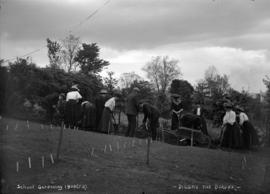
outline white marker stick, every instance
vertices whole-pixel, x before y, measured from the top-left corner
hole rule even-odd
[[[15,130],[17,130],[18,126],[17,122],[14,129]]]
[[[8,132],[9,127],[7,124],[6,129]]]
[[[52,164],[54,164],[54,162],[53,155],[51,153],[50,156]]]
[[[31,158],[29,156],[28,159],[29,168],[31,168]]]
[[[28,119],[27,121],[27,125],[28,129],[30,128]]]
[[[117,150],[118,152],[120,148],[119,143],[118,141],[117,143]]]
[[[19,172],[19,162],[17,160],[16,165],[16,172]]]
[[[91,156],[94,156],[94,148],[92,148]]]
[[[52,123],[51,125],[50,123],[50,128],[53,129]]]
[[[112,146],[109,144],[110,151],[112,151]]]
[[[104,153],[106,153],[107,145],[105,145],[104,149]]]
[[[44,168],[45,167],[44,156],[42,156],[42,168]]]

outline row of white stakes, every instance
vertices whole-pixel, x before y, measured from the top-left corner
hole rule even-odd
[[[107,149],[111,152],[113,151],[112,146],[111,144],[106,144],[103,146],[105,147],[100,150],[104,153],[108,152],[107,151]],[[96,148],[92,147],[91,152],[91,156],[96,157],[98,156],[94,153],[95,149]],[[116,147],[118,152],[120,151],[120,145],[118,140],[116,143]],[[133,139],[130,144],[131,144],[132,147],[135,147],[135,139]],[[125,142],[123,144],[123,148],[125,149],[127,148],[127,144],[129,143]],[[138,141],[139,146],[140,145],[142,145],[142,141],[140,138]],[[147,139],[145,139],[145,143],[147,144]],[[152,144],[152,140],[151,138],[151,142]]]
[[[45,168],[45,158],[43,155],[41,158],[41,167],[44,168]],[[32,168],[32,164],[31,157],[28,157],[28,168],[31,169]],[[16,163],[16,170],[17,174],[19,171],[20,165],[19,167],[20,164],[18,160]],[[50,160],[53,165],[54,163],[54,159],[52,153],[50,155]]]
[[[41,158],[41,167],[44,168],[45,168],[45,159],[43,155]],[[97,157],[97,155],[95,153],[95,149],[96,148],[92,147],[91,154],[92,157]],[[30,170],[32,167],[31,157],[28,157],[28,166]],[[19,161],[17,161],[16,164],[16,172],[19,172]],[[52,153],[51,152],[50,157],[51,163],[54,164],[54,161]],[[135,139],[133,139],[131,143],[130,143],[132,147],[135,147]],[[111,143],[110,145],[109,143],[108,147],[111,153],[113,151]],[[104,153],[106,153],[107,149],[107,143],[104,147],[103,152]],[[117,151],[121,150],[120,149],[120,145],[118,141],[117,143]],[[124,142],[123,147],[124,149],[127,148],[127,142]],[[140,138],[138,141],[139,145],[142,145],[142,141]],[[145,143],[147,144],[147,139],[145,139]],[[152,144],[152,139],[151,142]]]
[[[79,130],[79,128],[77,127],[72,128],[74,129],[70,128],[66,128],[64,125],[64,129]],[[30,124],[28,120],[27,119],[26,124],[27,128],[30,129]],[[16,123],[15,127],[14,125],[14,130],[17,130],[18,128],[18,124]],[[6,124],[6,131],[8,131],[10,129],[8,124],[7,126]],[[43,129],[44,129],[44,125],[42,124],[40,124],[40,128]],[[50,129],[53,129],[54,127],[51,123],[50,125]]]
[[[74,127],[73,129],[69,127],[67,129],[65,125],[64,124],[64,129],[76,130],[80,130],[79,129],[78,127]],[[28,129],[30,129],[30,125],[28,120],[27,119],[26,124]],[[14,130],[17,130],[18,129],[18,125],[17,122],[14,128]],[[40,128],[43,129],[44,129],[44,125],[42,124],[40,124]],[[50,125],[50,129],[53,129],[53,125],[51,123]],[[6,124],[6,130],[10,129],[9,128],[8,124],[7,126]],[[160,138],[159,140],[161,141],[163,139]]]

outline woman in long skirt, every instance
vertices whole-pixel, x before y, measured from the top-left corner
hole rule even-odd
[[[116,101],[120,98],[121,94],[120,93],[116,93],[115,96],[106,101],[103,111],[101,121],[100,119],[99,130],[100,132],[109,134],[112,129],[113,129],[113,125],[112,121],[113,113],[114,110],[116,105]]]
[[[249,119],[245,112],[244,114],[244,110],[242,107],[238,106],[236,106],[236,112],[239,118],[239,125],[241,126],[243,133],[243,145],[245,149],[250,149],[252,145],[258,145],[259,143],[258,136],[256,131],[252,124],[249,120]]]
[[[96,120],[95,116],[96,116],[95,112],[95,108],[94,104],[88,101],[83,101],[81,105],[81,123],[81,127],[82,129],[87,131],[91,131],[95,130],[95,124]]]
[[[237,126],[236,121],[236,115],[234,111],[233,112],[231,103],[225,103],[224,105],[226,112],[224,117],[223,118],[223,127],[222,125],[223,130],[221,138],[221,145],[222,147],[233,148],[240,148],[241,146],[241,141],[240,128]]]
[[[73,85],[71,88],[71,91],[67,93],[66,98],[65,116],[65,125],[68,127],[75,128],[73,127],[78,127],[78,122],[80,119],[81,114],[80,110],[81,106],[79,102],[79,101],[82,97],[79,92],[78,86],[77,85]]]

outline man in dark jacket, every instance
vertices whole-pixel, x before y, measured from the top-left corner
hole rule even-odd
[[[100,95],[96,98],[95,102],[96,114],[95,118],[96,122],[95,123],[96,131],[100,131],[98,129],[99,123],[100,125],[100,120],[101,120],[104,107],[105,102],[108,100],[108,94],[107,90],[103,89],[100,91]]]
[[[157,129],[159,126],[159,119],[160,113],[156,107],[147,103],[140,103],[140,107],[142,111],[144,114],[143,125],[147,125],[151,131],[152,139],[152,140],[156,140],[157,133]]]
[[[126,136],[134,137],[136,128],[136,119],[139,109],[139,103],[138,96],[139,90],[136,86],[132,91],[127,97],[126,106],[126,113],[128,120],[128,129],[126,133]]]
[[[202,132],[206,135],[208,135],[207,126],[206,121],[204,116],[205,112],[205,109],[202,107],[200,102],[198,102],[196,103],[196,107],[193,111],[193,114],[197,115],[200,119],[200,127]]]
[[[183,104],[181,100],[181,98],[179,94],[171,94],[171,117],[172,115],[171,122],[171,130],[178,130],[180,122],[181,115],[184,109]]]

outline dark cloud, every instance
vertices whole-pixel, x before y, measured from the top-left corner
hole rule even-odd
[[[210,0],[146,0],[122,0],[112,1],[101,9],[91,20],[85,22],[80,26],[75,26],[86,17],[98,8],[102,6],[103,1],[84,1],[80,4],[71,4],[67,1],[51,0],[13,0],[6,3],[3,8],[3,17],[1,21],[4,31],[8,33],[11,40],[28,39],[43,39],[47,37],[57,37],[61,38],[71,29],[86,40],[94,42],[98,42],[104,45],[121,49],[127,49],[150,48],[166,44],[178,42],[203,41],[214,39],[228,39],[228,44],[230,44],[230,37],[237,39],[247,34],[261,33],[253,31],[259,26],[269,19],[270,15],[269,13],[270,1],[264,0],[254,2],[246,0],[240,1],[231,0],[227,1],[218,0],[214,2]],[[247,42],[244,46],[248,46]]]
[[[270,0],[253,1],[249,0],[127,0],[111,0],[107,5],[103,6],[107,0],[8,0],[1,5],[0,18],[1,58],[7,58],[19,56],[45,46],[42,51],[33,55],[33,59],[40,65],[48,64],[46,49],[46,37],[61,41],[70,32],[80,37],[83,42],[97,42],[101,47],[102,57],[111,62],[110,69],[116,71],[122,72],[132,66],[134,71],[139,72],[143,64],[151,59],[151,56],[162,55],[168,55],[180,60],[183,68],[184,76],[194,81],[202,78],[204,69],[211,65],[217,66],[221,71],[229,74],[234,87],[239,88],[248,86],[254,90],[263,88],[261,80],[265,73],[269,72],[270,32]],[[99,11],[89,19],[85,19],[97,10]]]

